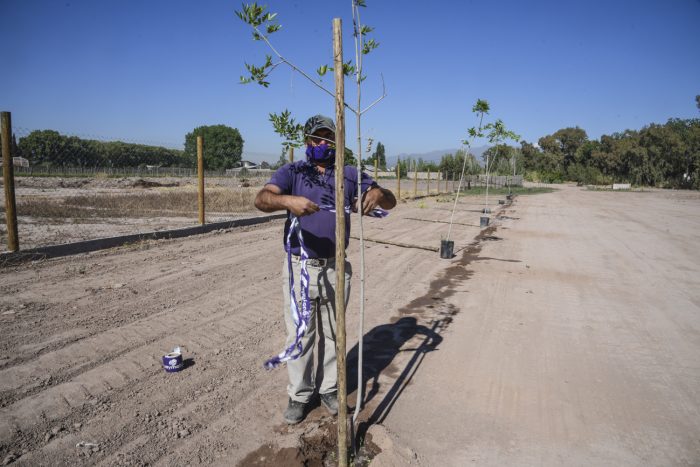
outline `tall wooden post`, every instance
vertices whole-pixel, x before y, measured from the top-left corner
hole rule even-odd
[[[290,163],[293,163],[294,161],[294,148],[292,147],[290,147],[288,153],[288,158]]]
[[[415,161],[414,161],[413,165],[414,169],[414,178],[413,197],[416,198],[417,196],[417,182],[418,178],[417,171],[417,165]]]
[[[333,18],[333,43],[335,86],[336,141],[335,180],[336,238],[336,278],[335,297],[336,319],[336,340],[338,403],[338,467],[347,467],[347,431],[346,344],[345,310],[345,222],[344,169],[345,126],[343,56],[342,43],[342,23],[340,18]]]
[[[12,132],[10,112],[2,112],[0,117],[1,122],[2,155],[3,159],[3,176],[5,196],[5,202],[6,222],[8,233],[8,248],[11,252],[15,252],[19,250],[19,242],[17,225],[16,206],[14,184],[14,173],[12,156],[11,151]]]
[[[378,178],[378,158],[376,158],[374,162],[374,179],[377,180]]]
[[[401,199],[401,172],[400,168],[401,166],[400,162],[400,158],[397,158],[396,175],[397,173],[397,199]]]
[[[427,189],[426,193],[429,197],[430,193],[430,181],[431,175],[429,167],[427,170]]]
[[[198,197],[199,219],[199,223],[203,226],[205,223],[205,208],[204,185],[204,174],[203,151],[203,140],[202,136],[197,136],[197,151],[198,173]]]

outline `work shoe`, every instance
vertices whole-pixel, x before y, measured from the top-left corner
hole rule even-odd
[[[306,404],[301,402],[295,401],[290,398],[288,404],[288,406],[284,413],[284,419],[289,425],[296,424],[303,420],[305,413]]]
[[[338,411],[338,405],[337,392],[331,392],[333,393],[320,394],[320,399],[322,403],[331,414],[332,415],[337,415]]]

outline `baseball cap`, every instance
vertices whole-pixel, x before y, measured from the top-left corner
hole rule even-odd
[[[326,129],[332,131],[334,134],[336,130],[333,120],[328,117],[321,115],[315,115],[307,120],[304,127],[304,132],[305,136],[309,136],[313,134],[322,129]]]

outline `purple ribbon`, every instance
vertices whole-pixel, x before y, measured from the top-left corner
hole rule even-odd
[[[376,208],[371,211],[366,216],[379,218],[383,218],[388,216],[390,212],[380,208]],[[330,212],[336,212],[335,207],[328,205],[320,205],[319,208]],[[352,211],[350,206],[346,206],[344,209],[346,214],[350,214]]]
[[[263,365],[268,369],[272,369],[287,361],[297,359],[303,351],[301,341],[308,327],[311,315],[311,301],[309,297],[309,276],[307,266],[308,254],[303,239],[299,218],[292,215],[290,226],[286,240],[287,259],[289,274],[290,306],[290,311],[296,327],[295,341],[282,352],[266,361]],[[301,311],[297,303],[294,287],[294,280],[291,241],[293,233],[297,236],[300,247],[300,257],[301,261],[300,280]],[[372,217],[383,218],[388,216],[388,212],[380,208],[376,208],[366,215]],[[335,213],[335,207],[328,205],[320,205],[320,209]],[[346,215],[351,213],[351,206],[345,206]]]
[[[270,370],[289,360],[297,359],[302,352],[302,346],[301,341],[308,327],[311,315],[311,305],[309,295],[309,277],[307,266],[308,254],[305,247],[298,217],[293,215],[286,241],[289,276],[290,302],[290,312],[296,326],[296,330],[295,341],[290,346],[280,353],[265,362],[264,366]],[[293,233],[296,233],[300,247],[301,268],[300,275],[301,310],[299,310],[294,289],[294,279],[291,246],[291,240]]]

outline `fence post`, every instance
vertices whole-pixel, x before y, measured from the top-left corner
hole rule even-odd
[[[427,186],[426,195],[429,196],[430,194],[430,185],[431,173],[429,167],[427,170]]]
[[[414,181],[413,194],[413,198],[416,198],[417,196],[417,182],[418,178],[417,173],[417,165],[415,161],[413,162],[414,174]]]
[[[377,180],[378,178],[378,158],[376,158],[374,162],[374,179]]]
[[[401,178],[400,165],[400,158],[397,158],[396,175],[397,173],[397,199],[401,199],[401,186],[400,182]]]
[[[13,164],[11,150],[12,132],[10,112],[2,112],[0,116],[1,122],[2,149],[3,165],[3,172],[5,195],[5,201],[6,221],[8,233],[8,249],[13,252],[19,251],[19,242],[17,226]]]
[[[202,136],[197,136],[197,151],[198,173],[198,197],[199,219],[199,223],[203,226],[205,223],[205,209],[204,186],[204,175],[203,152],[203,140]]]
[[[294,148],[292,147],[290,147],[288,153],[288,158],[290,163],[293,163],[294,161]]]

